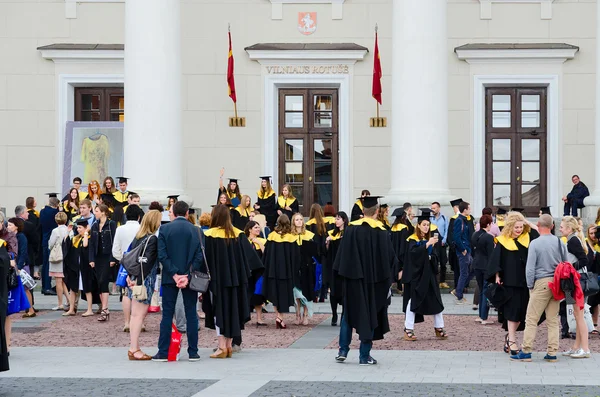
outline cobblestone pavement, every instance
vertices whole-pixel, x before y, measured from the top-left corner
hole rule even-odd
[[[165,379],[156,380],[152,379],[113,379],[57,378],[2,378],[0,382],[0,397],[37,397],[41,395],[54,396],[84,397],[105,396],[129,396],[133,397],[148,396],[167,396],[190,397],[217,382],[212,380],[203,380],[181,379],[177,380]]]
[[[453,397],[475,396],[524,397],[558,396],[593,397],[600,395],[600,387],[572,386],[512,385],[432,384],[421,383],[417,384],[406,383],[400,384],[394,383],[340,382],[293,382],[271,381],[249,396],[254,397],[285,397],[289,396],[300,397],[311,397],[315,396],[324,397],[333,396],[337,397],[348,396],[379,396],[394,395],[400,393],[414,397],[432,397],[436,396]]]

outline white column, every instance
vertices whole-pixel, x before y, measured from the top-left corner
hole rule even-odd
[[[446,0],[393,0],[392,11],[392,37],[393,43],[392,66],[392,109],[391,188],[386,200],[393,205],[399,205],[407,201],[416,204],[429,204],[435,200],[442,202],[449,199],[448,182],[448,75],[447,8]]]
[[[131,178],[130,189],[139,193],[144,203],[158,199],[164,203],[168,194],[182,194],[184,185],[183,165],[181,89],[181,76],[180,1],[166,0],[127,0],[125,7],[125,121],[124,144],[124,176]]]

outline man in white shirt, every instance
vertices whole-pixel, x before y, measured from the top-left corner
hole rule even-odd
[[[116,260],[120,261],[134,239],[140,228],[140,224],[139,222],[143,216],[143,212],[138,205],[129,205],[125,213],[127,221],[125,224],[118,227],[115,234],[112,250],[112,255]],[[129,332],[129,324],[131,312],[131,301],[125,292],[127,290],[123,288],[122,299],[122,305],[125,323],[123,330],[125,332]],[[145,329],[142,326],[142,331]]]

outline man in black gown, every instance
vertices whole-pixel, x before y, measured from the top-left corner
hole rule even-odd
[[[389,325],[387,315],[388,299],[390,295],[390,287],[393,280],[393,275],[398,272],[398,263],[387,231],[377,219],[378,211],[378,196],[363,197],[363,205],[364,217],[351,223],[345,232],[333,266],[342,281],[342,290],[344,311],[342,315],[339,342],[339,350],[336,360],[341,363],[346,360],[352,336],[352,328],[356,329],[361,341],[360,348],[360,365],[374,365],[378,362],[370,356],[373,340],[383,339],[383,335],[389,331]]]

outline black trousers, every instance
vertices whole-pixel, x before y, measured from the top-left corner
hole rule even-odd
[[[442,246],[440,250],[440,266],[439,283],[443,283],[446,282],[447,267],[448,259],[447,250],[447,246]]]
[[[450,246],[449,250],[448,259],[450,266],[454,273],[454,287],[455,289],[458,285],[458,281],[460,276],[460,267],[458,262],[458,258],[456,254],[456,249]]]

